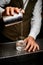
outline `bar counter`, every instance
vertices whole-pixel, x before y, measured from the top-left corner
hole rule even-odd
[[[40,50],[35,52],[28,52],[24,51],[20,52],[15,49],[15,43],[14,42],[4,43],[0,43],[0,64],[10,64],[14,65],[12,64],[19,65],[40,65],[38,64],[42,65],[41,64],[43,65],[43,39],[37,39],[36,41],[39,45],[40,46]]]

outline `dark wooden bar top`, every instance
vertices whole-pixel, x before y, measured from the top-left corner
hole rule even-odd
[[[39,39],[35,41],[39,44],[40,47],[40,50],[35,52],[25,52],[27,51],[20,52],[15,49],[15,45],[17,45],[13,42],[5,43],[0,43],[0,62],[1,64],[6,63],[6,64],[10,63],[13,64],[14,63],[16,65],[25,65],[23,64],[27,65],[30,64],[28,65],[33,65],[31,64],[36,65],[37,64],[38,65],[39,62],[39,64],[43,63],[42,59],[43,61],[43,39]]]

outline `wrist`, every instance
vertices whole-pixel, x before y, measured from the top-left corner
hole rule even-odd
[[[34,37],[30,36],[27,36],[30,38],[34,40],[35,40]]]
[[[31,36],[35,41],[37,36],[33,33],[31,33],[27,36]]]
[[[35,40],[36,40],[36,36],[29,34],[28,37],[30,37],[34,39]]]

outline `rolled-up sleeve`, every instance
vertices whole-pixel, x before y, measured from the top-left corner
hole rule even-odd
[[[41,18],[42,6],[42,0],[38,0],[34,8],[33,15],[33,16],[31,20],[31,27],[29,36],[32,36],[35,40],[40,31],[41,27],[41,23],[42,17]]]

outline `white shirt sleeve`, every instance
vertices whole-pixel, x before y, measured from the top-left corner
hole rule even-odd
[[[41,27],[41,23],[42,17],[41,18],[42,6],[42,0],[38,0],[34,8],[33,15],[33,16],[31,20],[31,27],[29,36],[32,36],[35,40],[40,31]]]

